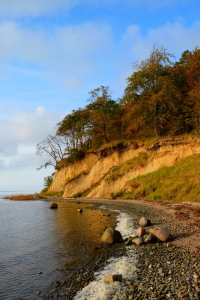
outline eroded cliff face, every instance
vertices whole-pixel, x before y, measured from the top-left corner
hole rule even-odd
[[[144,175],[148,173],[153,172],[164,166],[171,166],[181,159],[188,156],[200,153],[200,139],[189,137],[176,137],[178,138],[164,139],[152,144],[150,147],[146,147],[144,143],[127,143],[118,147],[108,148],[96,153],[88,153],[83,160],[69,165],[56,172],[56,173],[53,183],[50,188],[50,191],[64,191],[63,198],[70,198],[78,193],[82,193],[83,196],[87,198],[111,198],[111,193],[114,193],[122,189],[126,190],[128,181],[140,175]],[[129,169],[129,161],[140,156],[141,153],[145,154],[147,158],[144,163],[139,161]],[[123,164],[127,165],[125,172],[114,177],[110,176],[114,168],[122,166]]]

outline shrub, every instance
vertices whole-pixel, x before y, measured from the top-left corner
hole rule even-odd
[[[52,183],[53,181],[53,176],[48,176],[44,178],[44,185],[46,189],[48,189]]]
[[[63,191],[59,191],[55,192],[56,191],[47,192],[49,191],[42,190],[40,194],[43,196],[56,197],[62,197],[62,196],[64,192]]]
[[[162,198],[158,195],[154,195],[153,199],[156,200],[158,200]]]
[[[83,193],[84,192],[78,192],[73,195],[74,198],[78,198],[82,197]]]
[[[124,191],[122,190],[120,190],[116,192],[113,192],[109,195],[111,195],[112,199],[115,199],[123,196],[124,195]]]
[[[65,184],[67,184],[78,178],[80,175],[79,173],[78,175],[76,175],[72,177],[67,178]]]
[[[69,151],[68,161],[73,162],[83,159],[85,157],[86,151],[82,149],[74,148],[73,148],[70,150]]]

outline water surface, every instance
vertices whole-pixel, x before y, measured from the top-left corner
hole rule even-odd
[[[105,228],[113,224],[113,219],[100,210],[96,210],[86,209],[92,205],[81,203],[81,204],[62,202],[57,202],[59,206],[57,210],[49,209],[50,203],[45,201],[12,201],[0,199],[0,299],[4,300],[17,299],[29,300],[42,298],[50,288],[53,282],[57,280],[65,280],[74,272],[93,259],[96,247],[100,246],[100,236]],[[78,213],[78,207],[83,208],[83,214]],[[39,296],[37,291],[42,291]]]

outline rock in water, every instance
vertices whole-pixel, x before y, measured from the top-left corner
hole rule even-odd
[[[83,210],[80,208],[78,210],[79,213],[82,213]]]
[[[118,281],[121,282],[122,280],[122,274],[117,274],[115,275],[106,275],[103,277],[103,281],[110,283],[114,283],[114,281]]]
[[[110,227],[106,229],[101,238],[101,242],[110,244],[120,242],[122,241],[122,237],[120,232],[116,230],[111,227]]]
[[[152,225],[151,224],[151,220],[144,217],[142,217],[139,221],[139,226],[143,227],[148,226]]]
[[[160,240],[164,242],[166,242],[170,240],[171,238],[171,232],[169,228],[165,227],[166,228],[155,228],[153,232],[154,235]]]
[[[52,203],[49,208],[53,209],[57,209],[58,208],[58,204],[56,203]]]
[[[146,230],[143,228],[138,228],[136,231],[136,235],[139,237],[141,237],[145,235],[146,234]]]

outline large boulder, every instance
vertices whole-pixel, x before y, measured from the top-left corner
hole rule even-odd
[[[146,230],[143,228],[141,227],[136,230],[136,234],[138,237],[142,237],[146,234]]]
[[[151,220],[144,217],[142,217],[139,221],[139,226],[144,227],[152,225],[151,224]]]
[[[106,229],[101,238],[101,242],[109,244],[120,242],[122,241],[122,236],[120,232],[116,230],[111,227],[110,227]]]
[[[49,208],[52,209],[57,209],[58,208],[58,204],[56,203],[52,203]]]
[[[154,228],[153,233],[157,238],[163,242],[166,242],[170,240],[171,238],[171,232],[169,228],[165,227],[161,228]]]

